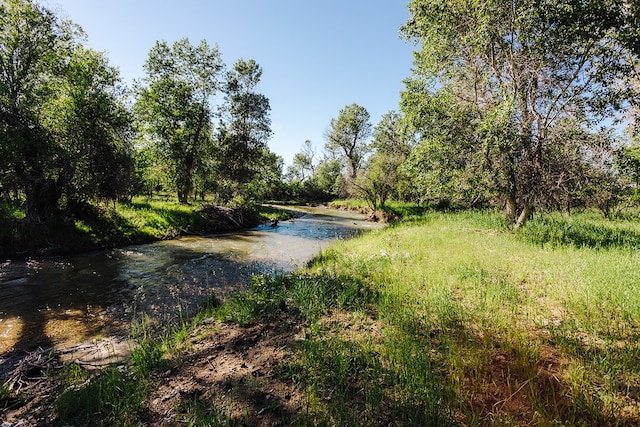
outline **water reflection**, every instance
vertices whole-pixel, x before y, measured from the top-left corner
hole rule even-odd
[[[102,252],[62,257],[8,261],[0,264],[0,356],[10,351],[37,347],[66,347],[94,337],[125,332],[133,316],[145,314],[155,321],[166,321],[194,313],[199,302],[213,292],[223,296],[246,285],[251,274],[287,271],[302,265],[335,240],[350,237],[374,226],[355,214],[307,208],[305,213],[293,220],[280,222],[276,228],[265,225],[249,231],[202,237],[185,237],[178,239]]]

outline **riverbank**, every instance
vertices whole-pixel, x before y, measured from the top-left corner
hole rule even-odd
[[[17,206],[2,205],[0,215],[3,225],[0,231],[0,258],[11,259],[35,255],[79,253],[94,250],[169,239],[184,235],[210,234],[216,232],[242,229],[254,227],[265,221],[283,220],[291,217],[291,212],[267,206],[257,205],[253,209],[223,207],[205,203],[185,205],[166,200],[137,197],[130,202],[105,205],[86,205],[76,208],[71,212],[62,212],[46,221],[35,224],[27,222],[23,211]]]
[[[68,365],[52,377],[60,381],[45,394],[50,395],[27,410],[7,413],[8,421],[37,420],[64,425],[290,425],[637,425],[640,421],[640,371],[636,362],[640,349],[640,227],[636,221],[605,221],[588,213],[566,218],[559,214],[536,218],[518,234],[506,231],[500,213],[488,212],[429,213],[328,248],[306,268],[284,276],[255,278],[249,292],[238,294],[224,304],[212,298],[195,318],[155,339],[141,331],[133,337],[139,345],[127,365],[106,370],[96,377],[81,366]]]

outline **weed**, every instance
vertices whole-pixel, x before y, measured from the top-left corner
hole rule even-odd
[[[178,418],[181,424],[192,427],[228,427],[239,423],[233,423],[229,417],[228,417],[214,406],[202,399],[195,397],[191,399],[182,401],[176,409],[179,415]]]
[[[55,405],[60,422],[66,425],[109,425],[132,426],[139,425],[142,405],[147,393],[148,382],[145,378],[139,377],[129,370],[112,367],[104,370],[94,377],[85,385],[79,388],[70,388],[64,391],[58,398]]]
[[[20,406],[24,403],[22,399],[16,396],[12,390],[5,384],[1,384],[0,387],[0,411],[15,408]]]

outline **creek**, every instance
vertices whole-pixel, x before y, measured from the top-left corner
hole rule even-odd
[[[76,255],[28,258],[23,260],[0,262],[0,358],[10,352],[41,348],[62,349],[115,334],[127,335],[133,319],[144,318],[153,323],[162,323],[193,315],[201,302],[212,294],[222,298],[235,291],[247,289],[251,275],[287,272],[303,265],[336,240],[352,237],[376,226],[355,213],[318,208],[296,208],[298,217],[273,226],[266,224],[253,229],[200,237],[190,236],[164,241]]]

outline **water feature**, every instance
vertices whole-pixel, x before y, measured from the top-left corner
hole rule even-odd
[[[70,256],[31,258],[25,260],[0,262],[0,357],[8,352],[41,346],[60,349],[93,339],[126,332],[133,317],[144,313],[152,321],[161,322],[193,314],[202,300],[213,293],[223,296],[246,287],[252,274],[284,272],[303,265],[335,240],[351,237],[375,226],[356,214],[319,208],[299,208],[299,216],[293,220],[280,222],[277,226],[263,225],[251,230],[200,237],[190,236],[154,243]]]

